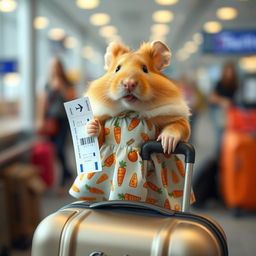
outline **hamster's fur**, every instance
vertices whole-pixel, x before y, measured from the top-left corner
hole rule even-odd
[[[105,69],[108,71],[98,79],[92,82],[89,86],[86,94],[90,99],[95,117],[103,127],[104,123],[108,118],[113,117],[124,111],[135,111],[139,113],[140,117],[149,120],[160,128],[161,132],[158,138],[162,143],[165,152],[169,152],[175,148],[177,143],[181,140],[185,141],[189,138],[190,132],[190,128],[188,118],[190,114],[189,109],[177,84],[165,76],[161,71],[169,65],[170,61],[171,53],[168,47],[160,41],[156,41],[151,43],[143,43],[137,51],[131,51],[126,46],[112,42],[108,47],[105,56]],[[98,134],[91,129],[89,134],[93,135]],[[104,129],[100,129],[102,134]],[[104,138],[103,135],[98,138]]]

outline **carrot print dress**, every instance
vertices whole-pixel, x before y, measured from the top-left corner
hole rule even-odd
[[[114,117],[107,120],[105,124],[105,141],[100,150],[102,158],[102,163],[103,169],[101,172],[81,174],[77,177],[69,192],[73,196],[82,200],[88,201],[123,200],[145,201],[159,206],[176,210],[180,210],[183,192],[184,180],[184,170],[182,161],[175,155],[152,154],[151,158],[145,170],[139,153],[141,144],[146,141],[157,139],[159,129],[144,119],[139,119],[138,115],[134,112],[129,112]],[[193,202],[193,193],[191,196]]]

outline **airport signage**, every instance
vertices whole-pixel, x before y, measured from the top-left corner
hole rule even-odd
[[[19,71],[18,70],[18,68],[17,61],[15,60],[0,59],[0,75],[3,74],[15,72]]]
[[[255,54],[256,52],[256,30],[247,30],[243,31],[237,30],[224,30],[219,33],[213,34],[204,33],[204,37],[203,50],[204,53],[221,54]]]

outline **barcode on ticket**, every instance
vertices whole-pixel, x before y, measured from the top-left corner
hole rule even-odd
[[[95,142],[95,138],[93,137],[87,137],[83,138],[80,138],[80,145],[84,146],[83,145],[91,144]]]

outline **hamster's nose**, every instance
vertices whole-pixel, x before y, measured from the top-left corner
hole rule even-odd
[[[136,81],[133,79],[127,79],[123,81],[123,85],[125,90],[129,91],[133,91],[136,87],[137,85],[137,81]]]

